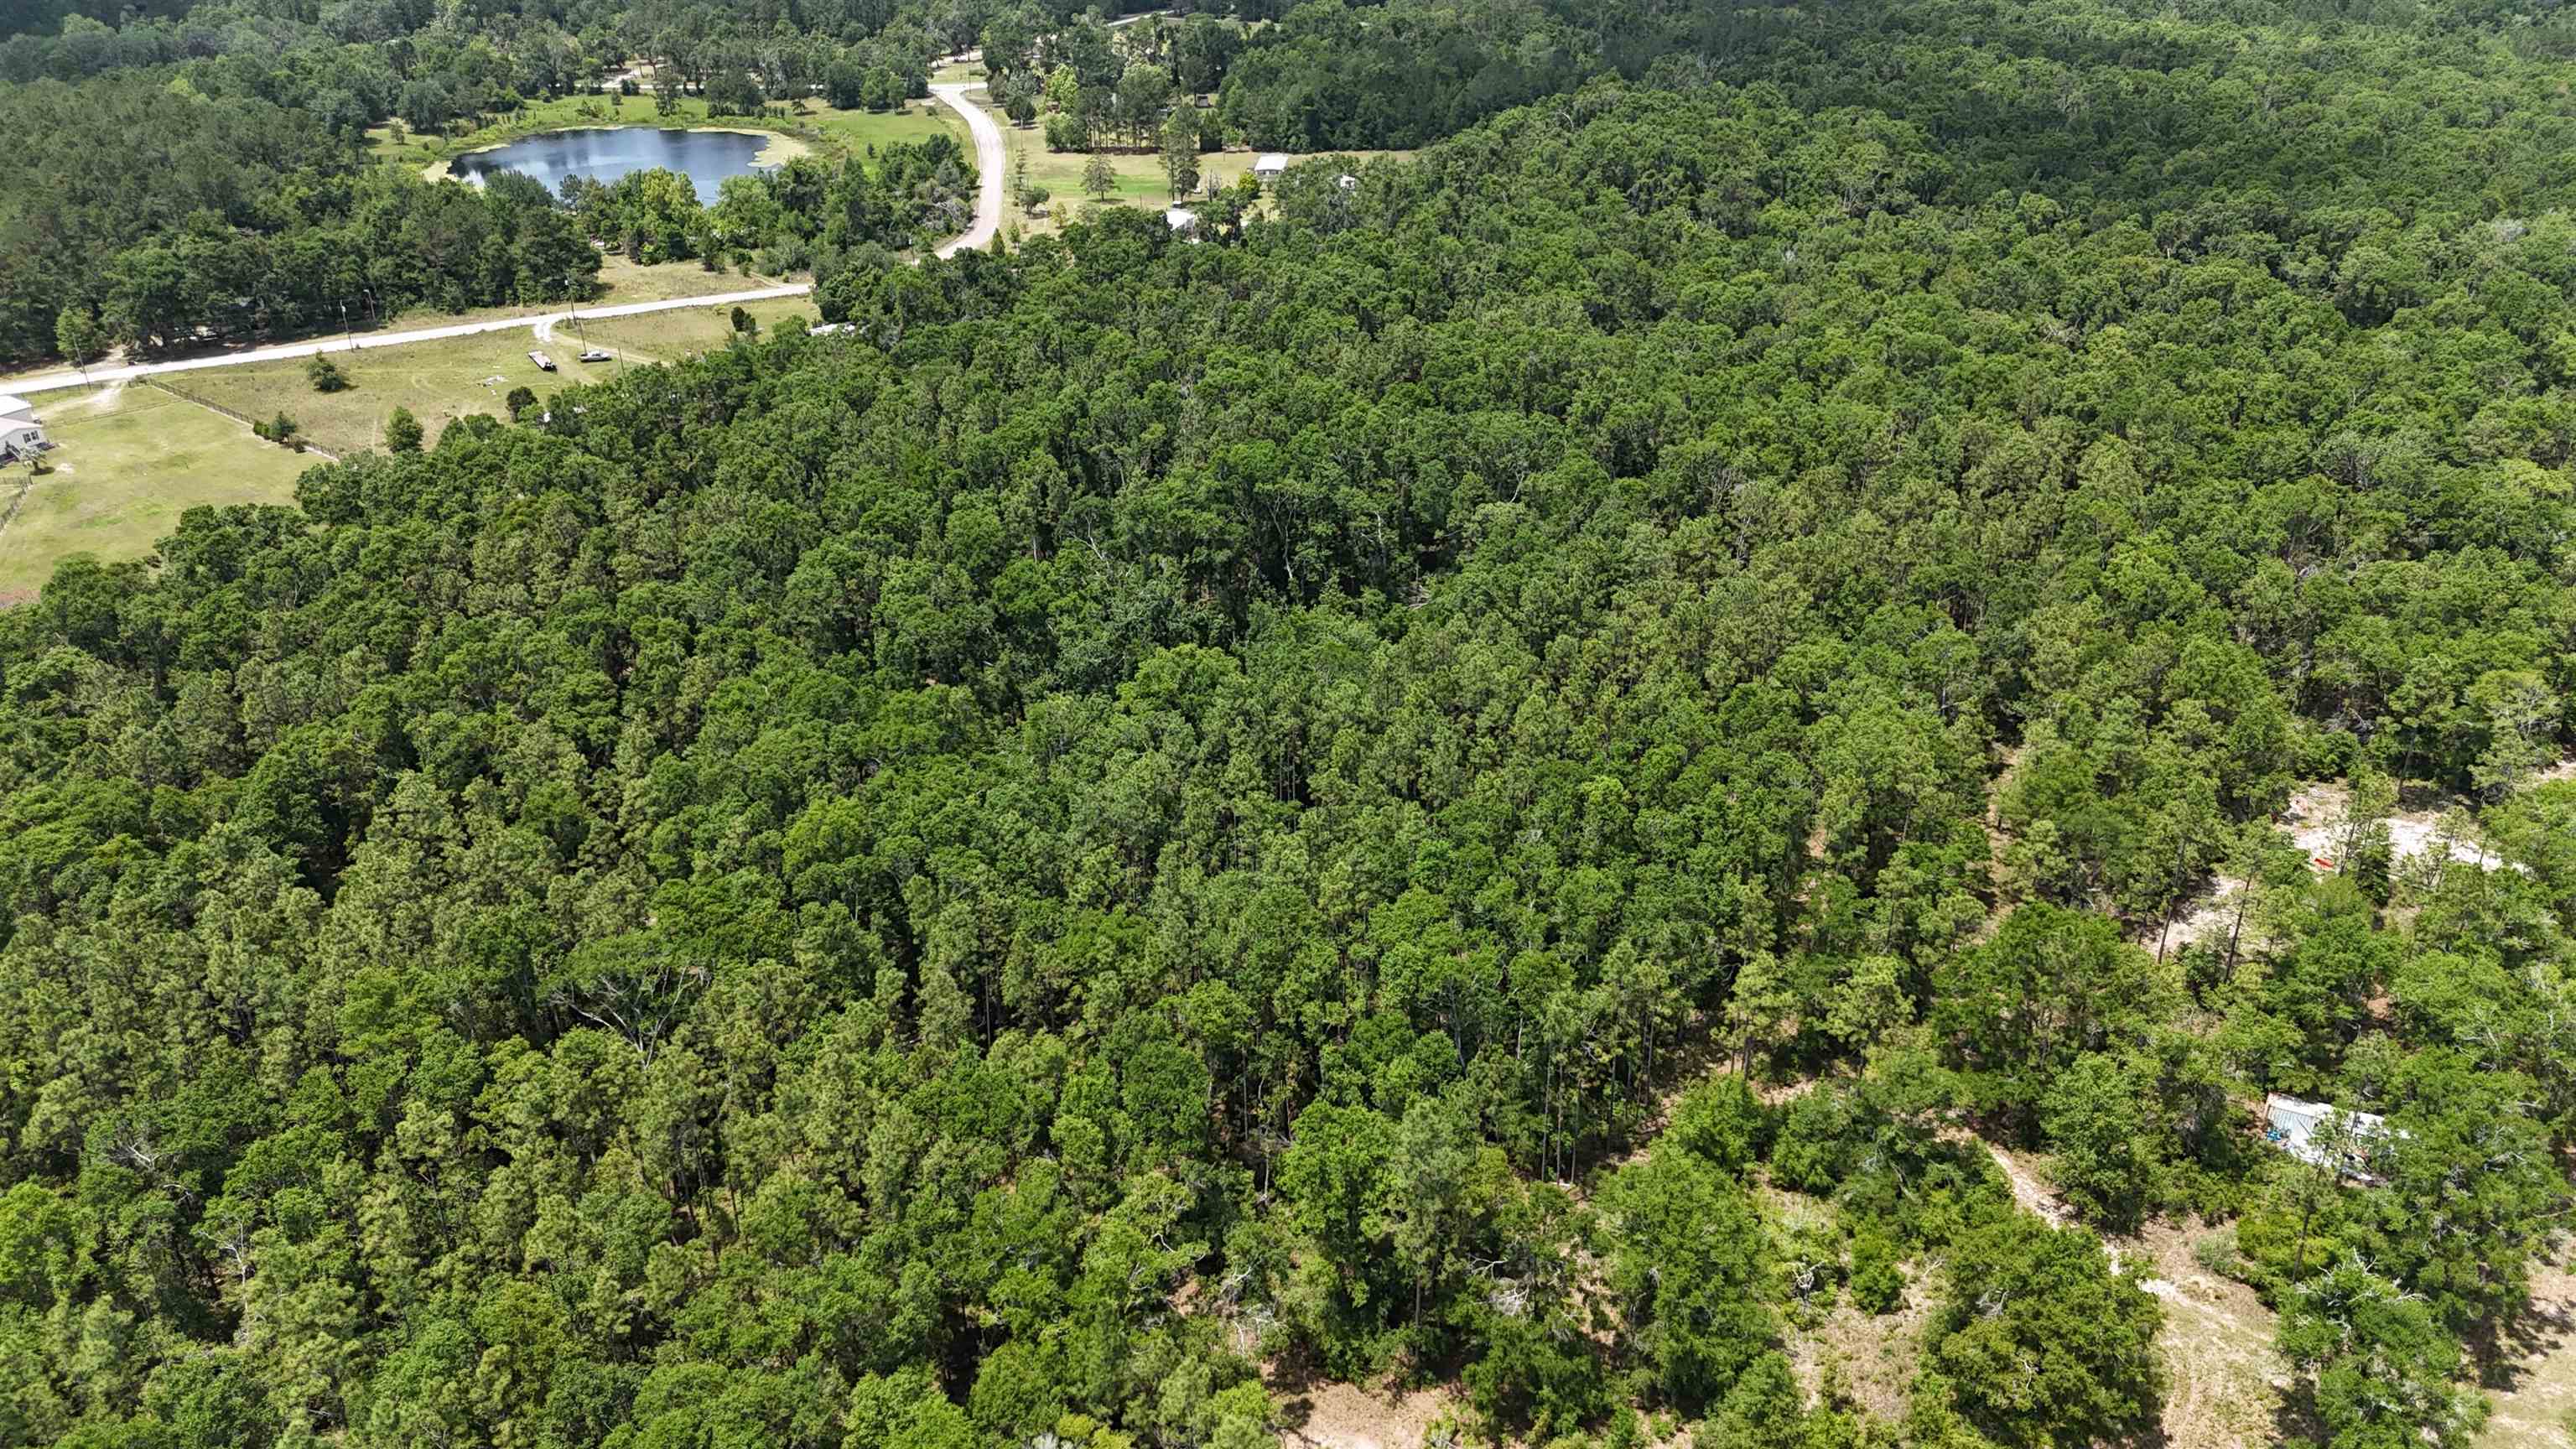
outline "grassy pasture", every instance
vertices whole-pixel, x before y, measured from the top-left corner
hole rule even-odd
[[[15,499],[17,512],[0,531],[0,603],[29,597],[43,585],[60,559],[83,552],[110,563],[144,556],[176,527],[180,513],[192,505],[292,504],[296,477],[320,460],[261,441],[239,423],[148,385],[125,384],[43,397],[39,414],[56,449],[47,457],[52,470],[32,480],[24,467],[0,471],[0,510]]]

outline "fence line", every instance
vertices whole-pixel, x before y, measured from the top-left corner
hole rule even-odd
[[[14,520],[33,487],[35,476],[31,467],[27,477],[22,480],[8,504],[5,514],[0,514],[0,532],[4,532]]]
[[[136,380],[146,385],[166,392],[182,400],[224,415],[253,428],[255,432],[261,426],[260,422],[232,408],[168,382],[159,376],[146,376]],[[338,455],[307,440],[299,451],[310,453],[330,462],[341,461]]]

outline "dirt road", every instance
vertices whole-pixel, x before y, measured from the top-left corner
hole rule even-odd
[[[10,392],[27,394],[213,368],[296,359],[488,333],[527,330],[540,341],[550,337],[553,326],[572,315],[567,311],[358,336],[266,347],[217,355],[161,362],[100,367],[46,375],[10,384]],[[809,285],[800,283],[724,294],[585,308],[580,312],[584,319],[606,319],[688,308],[729,305],[802,295],[810,291]]]
[[[68,370],[9,384],[8,392],[32,394],[204,369],[288,360],[482,334],[525,329],[540,343],[551,339],[555,325],[572,317],[570,310],[350,337],[344,336],[178,360]],[[977,209],[970,228],[936,248],[935,255],[945,258],[961,250],[987,246],[998,229],[1003,204],[1006,155],[1002,134],[987,112],[966,99],[967,85],[945,84],[932,87],[938,98],[965,119],[974,141],[980,175]],[[606,319],[688,308],[724,306],[803,295],[811,291],[809,284],[797,283],[723,294],[584,308],[579,313],[584,319]]]
[[[989,114],[966,98],[970,86],[960,83],[942,83],[930,87],[935,97],[965,118],[975,145],[980,182],[975,220],[965,232],[938,247],[935,254],[943,259],[963,250],[987,246],[999,226],[1003,202],[1006,155],[1003,135]]]

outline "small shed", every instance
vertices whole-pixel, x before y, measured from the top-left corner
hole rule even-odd
[[[2392,1134],[2380,1114],[2336,1109],[2333,1105],[2273,1093],[2266,1098],[2265,1140],[2311,1165],[2337,1168],[2340,1172],[2367,1182],[2379,1181],[2366,1168]]]
[[[1284,153],[1264,153],[1256,159],[1252,173],[1261,180],[1267,181],[1280,177],[1288,167],[1289,159]]]
[[[1186,208],[1175,207],[1167,209],[1164,220],[1175,234],[1188,235],[1195,233],[1199,219],[1196,213]]]

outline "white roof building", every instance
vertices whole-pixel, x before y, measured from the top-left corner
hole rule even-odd
[[[2364,1169],[2373,1153],[2391,1137],[2383,1116],[2372,1113],[2340,1110],[2329,1104],[2275,1094],[2267,1096],[2265,1138],[2293,1156],[2314,1165],[2335,1167],[2354,1176],[2375,1181]],[[2330,1124],[2338,1124],[2341,1136],[2339,1143],[2326,1131]]]
[[[51,447],[33,413],[33,407],[26,399],[13,395],[0,395],[0,460],[15,461],[31,457]]]
[[[1167,209],[1165,216],[1166,223],[1176,233],[1189,233],[1195,230],[1199,220],[1196,213],[1186,208],[1174,207]]]
[[[1254,174],[1258,177],[1266,178],[1278,176],[1286,170],[1290,160],[1286,155],[1278,153],[1266,153],[1257,158],[1253,168]]]

